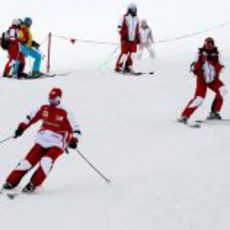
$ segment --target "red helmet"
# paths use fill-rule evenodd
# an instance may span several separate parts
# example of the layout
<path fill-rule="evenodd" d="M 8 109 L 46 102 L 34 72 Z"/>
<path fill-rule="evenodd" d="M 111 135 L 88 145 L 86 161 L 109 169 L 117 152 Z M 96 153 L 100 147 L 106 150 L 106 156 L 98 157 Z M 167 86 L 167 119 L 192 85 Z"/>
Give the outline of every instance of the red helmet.
<path fill-rule="evenodd" d="M 215 47 L 215 42 L 213 38 L 211 37 L 207 37 L 204 42 L 204 48 L 209 51 L 213 50 Z"/>
<path fill-rule="evenodd" d="M 215 44 L 215 42 L 213 38 L 211 37 L 207 37 L 204 42 L 206 43 L 204 44 L 206 44 L 210 43 Z"/>
<path fill-rule="evenodd" d="M 60 104 L 62 95 L 62 90 L 59 88 L 54 88 L 50 91 L 49 96 L 49 101 L 50 105 L 56 106 Z"/>

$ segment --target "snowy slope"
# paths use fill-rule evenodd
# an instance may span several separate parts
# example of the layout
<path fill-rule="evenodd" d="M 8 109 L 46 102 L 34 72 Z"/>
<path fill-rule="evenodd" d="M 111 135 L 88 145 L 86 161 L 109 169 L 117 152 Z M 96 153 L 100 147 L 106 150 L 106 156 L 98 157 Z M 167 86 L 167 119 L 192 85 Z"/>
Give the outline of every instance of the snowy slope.
<path fill-rule="evenodd" d="M 1 123 L 0 140 L 12 134 L 20 120 L 29 112 L 42 103 L 46 103 L 49 90 L 56 85 L 64 90 L 63 102 L 75 112 L 83 133 L 79 148 L 105 175 L 112 179 L 112 184 L 107 184 L 73 151 L 68 155 L 64 154 L 56 163 L 44 186 L 31 196 L 20 196 L 14 200 L 9 200 L 0 195 L 0 229 L 15 230 L 45 230 L 49 229 L 62 230 L 154 230 L 228 230 L 230 226 L 230 185 L 229 124 L 203 125 L 201 129 L 192 129 L 177 123 L 176 119 L 193 94 L 194 79 L 188 70 L 197 48 L 208 35 L 214 36 L 223 53 L 226 69 L 221 77 L 229 88 L 230 83 L 229 34 L 229 26 L 219 30 L 175 42 L 156 44 L 157 59 L 152 62 L 146 59 L 136 65 L 137 70 L 149 71 L 154 70 L 156 74 L 150 77 L 123 77 L 112 72 L 114 59 L 108 65 L 100 66 L 116 47 L 112 46 L 99 46 L 77 42 L 75 46 L 64 40 L 52 39 L 52 71 L 72 71 L 69 76 L 56 78 L 30 81 L 19 81 L 0 78 L 0 102 L 1 108 L 0 119 Z M 42 41 L 49 32 L 56 34 L 89 40 L 118 41 L 116 25 L 126 6 L 131 1 L 103 0 L 91 1 L 69 0 L 61 1 L 51 0 L 29 1 L 3 2 L 1 9 L 1 31 L 5 30 L 13 18 L 31 16 L 34 22 L 32 29 L 35 40 Z M 211 2 L 208 0 L 176 1 L 137 0 L 139 16 L 147 19 L 152 28 L 157 41 L 210 28 L 226 21 L 229 9 L 229 1 L 225 0 Z M 38 124 L 30 128 L 20 139 L 10 141 L 0 146 L 0 187 L 9 173 L 32 146 Z M 203 118 L 208 114 L 213 95 L 210 91 L 204 103 L 194 116 L 194 120 Z M 222 113 L 224 117 L 230 118 L 230 104 L 228 95 Z M 0 70 L 2 72 L 6 59 L 6 53 L 0 52 L 1 65 Z M 30 173 L 21 183 L 21 187 L 27 183 Z M 42 48 L 42 52 L 46 55 L 46 44 Z"/>
<path fill-rule="evenodd" d="M 56 78 L 30 81 L 20 81 L 4 79 L 0 79 L 0 104 L 5 106 L 1 109 L 1 120 L 5 120 L 1 127 L 0 137 L 3 138 L 13 132 L 19 120 L 29 111 L 39 104 L 46 102 L 49 89 L 54 86 L 61 86 L 64 91 L 64 101 L 77 115 L 83 132 L 83 136 L 79 148 L 101 170 L 112 179 L 112 184 L 108 185 L 99 178 L 78 155 L 73 152 L 68 155 L 63 155 L 58 161 L 49 177 L 40 190 L 35 195 L 19 197 L 13 201 L 0 196 L 0 226 L 8 230 L 21 229 L 26 230 L 65 229 L 72 230 L 79 229 L 90 230 L 94 229 L 107 230 L 150 230 L 154 229 L 165 230 L 173 229 L 180 230 L 226 229 L 230 227 L 229 214 L 230 196 L 229 198 L 230 186 L 229 125 L 205 125 L 200 129 L 192 129 L 177 123 L 176 119 L 188 99 L 192 96 L 194 80 L 188 72 L 188 65 L 192 59 L 190 53 L 175 57 L 160 57 L 152 63 L 139 63 L 139 68 L 150 70 L 150 65 L 157 73 L 152 77 L 126 77 L 117 75 L 107 68 L 97 71 L 93 70 L 81 71 L 75 70 L 69 76 Z M 37 125 L 19 139 L 10 141 L 1 146 L 0 163 L 0 182 L 2 183 L 10 171 L 32 145 Z M 213 94 L 209 93 L 206 102 L 196 114 L 197 119 L 207 115 Z M 229 118 L 229 105 L 227 101 L 222 113 Z M 226 83 L 230 82 L 228 78 L 229 69 L 222 75 Z M 22 181 L 22 185 L 27 182 L 28 176 Z"/>

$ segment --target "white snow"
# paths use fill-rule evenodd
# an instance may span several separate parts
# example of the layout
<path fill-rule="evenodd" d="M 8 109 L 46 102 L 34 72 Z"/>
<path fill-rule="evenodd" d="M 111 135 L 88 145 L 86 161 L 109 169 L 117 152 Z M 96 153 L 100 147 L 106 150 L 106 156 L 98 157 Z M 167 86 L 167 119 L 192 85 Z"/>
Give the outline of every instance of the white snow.
<path fill-rule="evenodd" d="M 56 164 L 52 172 L 40 191 L 28 197 L 22 196 L 12 201 L 0 196 L 0 225 L 9 230 L 17 228 L 22 229 L 85 229 L 119 230 L 150 229 L 228 229 L 230 223 L 228 219 L 230 186 L 229 182 L 230 172 L 229 165 L 230 161 L 228 144 L 229 136 L 229 125 L 203 125 L 201 129 L 192 129 L 177 123 L 176 119 L 184 105 L 192 94 L 194 80 L 187 70 L 189 54 L 180 57 L 159 59 L 154 61 L 153 67 L 157 74 L 151 77 L 136 77 L 120 76 L 107 69 L 100 71 L 75 71 L 68 76 L 51 79 L 24 81 L 1 79 L 0 85 L 2 97 L 0 102 L 3 107 L 0 118 L 4 119 L 1 130 L 1 138 L 11 134 L 24 114 L 41 103 L 46 103 L 48 91 L 53 86 L 61 86 L 64 91 L 64 100 L 72 109 L 76 113 L 82 128 L 83 135 L 79 148 L 105 175 L 112 179 L 112 184 L 108 185 L 73 151 L 68 155 L 63 155 Z M 2 182 L 15 165 L 25 154 L 33 144 L 33 140 L 37 127 L 34 127 L 20 138 L 1 145 L 0 177 Z M 205 103 L 197 113 L 195 117 L 200 118 L 207 114 L 213 95 L 209 94 Z M 225 116 L 229 115 L 229 102 L 222 111 Z M 26 177 L 21 184 L 24 185 L 30 178 Z M 227 75 L 223 74 L 223 79 L 228 83 Z M 148 64 L 141 64 L 142 68 Z"/>
<path fill-rule="evenodd" d="M 154 230 L 228 230 L 230 226 L 230 174 L 229 135 L 230 123 L 203 125 L 201 129 L 192 129 L 177 123 L 176 119 L 193 94 L 195 80 L 189 72 L 189 66 L 197 49 L 207 34 L 192 39 L 192 45 L 188 46 L 190 40 L 156 46 L 158 57 L 153 61 L 146 59 L 136 64 L 136 68 L 145 71 L 155 70 L 155 75 L 137 77 L 121 76 L 113 72 L 113 63 L 100 69 L 96 68 L 102 63 L 104 58 L 112 51 L 113 47 L 95 46 L 82 45 L 77 49 L 68 51 L 68 46 L 62 56 L 63 46 L 57 42 L 55 58 L 52 69 L 62 71 L 72 71 L 69 76 L 30 81 L 20 80 L 0 79 L 0 89 L 1 121 L 0 140 L 12 134 L 20 120 L 29 112 L 46 101 L 49 90 L 54 86 L 60 86 L 64 92 L 63 102 L 75 112 L 80 123 L 83 135 L 78 148 L 108 177 L 112 180 L 111 184 L 105 183 L 81 158 L 76 152 L 72 151 L 69 155 L 65 154 L 58 159 L 53 170 L 42 187 L 34 194 L 27 196 L 20 196 L 14 200 L 9 200 L 4 196 L 0 196 L 0 228 L 10 230 L 45 230 L 49 229 L 62 230 Z M 0 145 L 0 185 L 21 158 L 22 159 L 33 144 L 34 137 L 39 123 L 25 133 L 22 137 Z M 229 54 L 228 46 L 216 31 L 213 36 L 217 35 L 221 42 L 217 44 L 221 49 L 226 66 L 221 78 L 229 86 Z M 194 115 L 193 119 L 204 118 L 208 113 L 214 95 L 209 91 L 204 104 Z M 228 95 L 221 114 L 225 117 L 230 118 L 230 107 Z M 22 180 L 21 187 L 27 183 L 31 173 Z M 178 47 L 182 47 L 178 55 L 167 51 L 167 47 L 177 53 Z M 90 51 L 93 56 L 86 56 Z M 35 27 L 40 27 L 37 21 Z M 82 64 L 76 61 L 82 59 Z M 119 9 L 120 13 L 125 4 Z M 68 62 L 70 58 L 75 61 Z M 64 55 L 70 52 L 70 56 Z M 117 18 L 112 19 L 117 22 Z"/>

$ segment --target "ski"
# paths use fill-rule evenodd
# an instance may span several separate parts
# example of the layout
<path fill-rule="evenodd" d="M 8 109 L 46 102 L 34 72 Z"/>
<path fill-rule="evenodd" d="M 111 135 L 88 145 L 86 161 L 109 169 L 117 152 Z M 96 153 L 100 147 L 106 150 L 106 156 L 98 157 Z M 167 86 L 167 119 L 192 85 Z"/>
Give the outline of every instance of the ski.
<path fill-rule="evenodd" d="M 185 125 L 190 128 L 201 128 L 201 124 L 195 121 L 187 121 L 186 123 L 184 122 L 177 121 L 177 122 Z"/>
<path fill-rule="evenodd" d="M 186 125 L 191 128 L 201 128 L 201 125 L 199 123 L 193 122 L 195 123 L 187 123 Z"/>
<path fill-rule="evenodd" d="M 154 75 L 154 72 L 152 71 L 150 72 L 126 72 L 122 74 L 127 75 L 136 76 L 149 75 Z"/>
<path fill-rule="evenodd" d="M 150 76 L 155 74 L 154 71 L 147 72 L 143 72 L 139 71 L 141 72 L 137 72 L 133 71 L 135 72 L 120 71 L 114 71 L 117 73 L 121 75 L 134 76 L 139 76 L 143 75 L 144 77 L 144 75 L 148 76 L 149 75 Z"/>
<path fill-rule="evenodd" d="M 17 197 L 22 193 L 19 192 L 16 192 L 12 193 L 6 193 L 6 196 L 11 200 L 15 199 Z"/>
<path fill-rule="evenodd" d="M 11 76 L 5 76 L 1 78 L 4 78 L 18 80 L 32 80 L 39 79 L 52 78 L 60 76 L 66 76 L 70 74 L 71 73 L 67 72 L 65 73 L 54 73 L 50 74 L 46 73 L 42 73 L 41 75 L 37 76 L 33 76 L 31 73 L 27 74 L 24 73 L 24 74 L 16 78 Z"/>
<path fill-rule="evenodd" d="M 59 76 L 66 76 L 70 74 L 71 73 L 67 72 L 65 73 L 54 73 L 50 74 L 46 73 L 43 73 L 39 76 L 34 76 L 30 73 L 29 72 L 28 77 L 25 77 L 25 79 L 32 79 L 30 80 L 34 79 L 49 78 L 51 78 Z"/>
<path fill-rule="evenodd" d="M 15 199 L 15 198 L 21 194 L 21 191 L 17 191 L 13 190 L 14 191 L 10 191 L 3 189 L 1 190 L 0 191 L 0 195 L 2 195 L 6 197 L 11 200 Z"/>
<path fill-rule="evenodd" d="M 205 119 L 201 120 L 197 120 L 195 121 L 200 124 L 203 123 L 209 124 L 207 123 L 212 124 L 219 124 L 223 123 L 224 124 L 228 124 L 229 123 L 230 125 L 230 119 Z"/>

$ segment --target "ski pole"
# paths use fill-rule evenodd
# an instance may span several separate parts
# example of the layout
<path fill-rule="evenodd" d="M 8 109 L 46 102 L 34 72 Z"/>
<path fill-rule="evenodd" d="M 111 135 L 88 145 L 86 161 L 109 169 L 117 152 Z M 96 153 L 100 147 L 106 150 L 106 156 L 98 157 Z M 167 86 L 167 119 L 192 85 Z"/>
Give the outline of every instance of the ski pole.
<path fill-rule="evenodd" d="M 117 46 L 110 54 L 103 62 L 98 68 L 99 69 L 100 69 L 110 63 L 111 60 L 112 62 L 112 59 L 119 48 L 119 46 Z"/>
<path fill-rule="evenodd" d="M 91 166 L 92 169 L 93 167 L 94 171 L 96 171 L 101 177 L 102 178 L 106 181 L 105 182 L 109 183 L 112 181 L 109 179 L 100 172 L 87 158 L 77 149 L 76 148 L 77 153 Z"/>
<path fill-rule="evenodd" d="M 1 144 L 13 138 L 15 136 L 13 135 L 10 136 L 0 141 L 0 145 Z"/>

